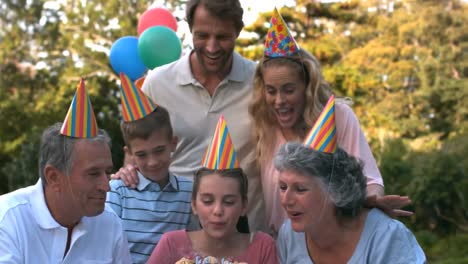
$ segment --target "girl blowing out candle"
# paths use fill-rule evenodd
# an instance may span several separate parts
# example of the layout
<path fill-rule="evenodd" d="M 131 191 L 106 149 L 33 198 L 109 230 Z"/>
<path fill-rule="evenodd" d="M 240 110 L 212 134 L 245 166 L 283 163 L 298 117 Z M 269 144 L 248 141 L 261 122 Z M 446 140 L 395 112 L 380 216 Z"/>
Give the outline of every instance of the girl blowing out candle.
<path fill-rule="evenodd" d="M 262 232 L 252 233 L 241 233 L 237 231 L 236 226 L 240 217 L 246 213 L 248 184 L 246 175 L 239 166 L 234 148 L 224 119 L 221 115 L 211 144 L 209 145 L 202 163 L 202 168 L 195 173 L 191 204 L 194 213 L 198 216 L 202 229 L 198 231 L 190 231 L 182 230 L 169 232 L 164 234 L 149 259 L 148 263 L 168 264 L 181 263 L 278 263 L 274 239 Z"/>

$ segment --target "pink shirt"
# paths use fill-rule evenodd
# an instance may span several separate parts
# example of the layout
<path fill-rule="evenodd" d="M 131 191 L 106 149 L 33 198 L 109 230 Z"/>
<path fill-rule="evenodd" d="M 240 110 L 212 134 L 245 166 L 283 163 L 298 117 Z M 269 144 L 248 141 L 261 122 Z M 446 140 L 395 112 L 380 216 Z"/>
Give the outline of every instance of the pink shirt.
<path fill-rule="evenodd" d="M 192 243 L 186 231 L 185 230 L 169 231 L 163 235 L 150 257 L 147 263 L 162 264 L 173 264 L 184 257 L 190 259 L 203 258 L 203 256 L 199 256 L 193 249 Z M 256 232 L 253 237 L 249 246 L 242 256 L 231 258 L 227 258 L 228 260 L 233 261 L 252 263 L 270 263 L 274 264 L 278 263 L 275 241 L 268 235 L 262 232 Z"/>
<path fill-rule="evenodd" d="M 358 119 L 352 110 L 348 105 L 341 102 L 336 102 L 335 107 L 335 114 L 336 120 L 337 142 L 340 147 L 350 154 L 360 159 L 364 162 L 364 174 L 367 178 L 367 185 L 376 184 L 383 186 L 383 181 L 375 160 L 368 143 L 360 126 Z M 269 226 L 272 230 L 276 234 L 287 217 L 281 205 L 279 198 L 278 177 L 278 173 L 274 167 L 273 161 L 274 155 L 278 150 L 280 146 L 287 142 L 279 129 L 276 132 L 275 150 L 272 157 L 268 159 L 266 163 L 261 166 L 261 177 L 265 203 L 266 207 L 266 215 Z"/>

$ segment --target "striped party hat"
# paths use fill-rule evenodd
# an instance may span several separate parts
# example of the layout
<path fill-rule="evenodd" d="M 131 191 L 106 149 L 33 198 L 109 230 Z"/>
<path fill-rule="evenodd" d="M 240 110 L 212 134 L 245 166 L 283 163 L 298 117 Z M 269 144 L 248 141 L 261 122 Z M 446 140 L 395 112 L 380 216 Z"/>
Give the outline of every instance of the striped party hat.
<path fill-rule="evenodd" d="M 66 136 L 78 138 L 91 138 L 97 136 L 98 129 L 95 116 L 93 110 L 89 97 L 85 88 L 84 79 L 81 79 L 69 109 L 62 126 L 61 130 L 61 134 Z"/>
<path fill-rule="evenodd" d="M 299 47 L 290 32 L 284 20 L 275 7 L 272 16 L 270 26 L 266 38 L 265 46 L 264 55 L 268 57 L 283 57 L 290 56 L 294 54 L 299 51 Z"/>
<path fill-rule="evenodd" d="M 334 96 L 332 95 L 325 106 L 305 140 L 304 144 L 310 147 L 315 150 L 322 152 L 331 153 L 335 153 L 336 149 L 337 142 L 336 137 L 335 112 L 335 105 Z"/>
<path fill-rule="evenodd" d="M 209 169 L 218 170 L 240 168 L 239 163 L 237 157 L 224 117 L 221 115 L 218 122 L 211 142 L 207 148 L 204 156 L 202 162 L 202 166 Z"/>
<path fill-rule="evenodd" d="M 121 98 L 122 110 L 123 118 L 125 122 L 130 122 L 138 120 L 143 118 L 152 112 L 157 108 L 157 104 L 155 103 L 138 88 L 134 84 L 126 74 L 120 72 L 121 86 Z"/>
<path fill-rule="evenodd" d="M 146 76 L 143 76 L 141 77 L 135 81 L 135 86 L 141 90 L 143 84 L 146 78 Z"/>

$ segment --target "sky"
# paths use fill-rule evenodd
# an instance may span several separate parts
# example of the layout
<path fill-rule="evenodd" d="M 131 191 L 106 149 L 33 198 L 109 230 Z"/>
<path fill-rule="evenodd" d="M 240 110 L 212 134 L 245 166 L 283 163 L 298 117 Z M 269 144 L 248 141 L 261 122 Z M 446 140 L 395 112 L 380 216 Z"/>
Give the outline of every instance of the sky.
<path fill-rule="evenodd" d="M 245 24 L 248 25 L 254 22 L 259 12 L 264 12 L 272 10 L 275 6 L 279 8 L 286 5 L 291 6 L 295 4 L 295 0 L 239 0 L 244 10 L 244 15 L 243 19 Z M 165 0 L 155 0 L 148 8 L 148 9 L 156 7 L 162 7 Z M 184 17 L 185 15 L 183 10 L 181 13 L 175 14 L 180 17 Z"/>
<path fill-rule="evenodd" d="M 247 25 L 252 24 L 256 19 L 259 13 L 262 12 L 272 11 L 275 6 L 279 9 L 284 6 L 291 6 L 296 2 L 293 0 L 240 0 L 242 6 L 244 10 L 244 18 L 243 16 L 244 24 Z"/>
<path fill-rule="evenodd" d="M 291 6 L 295 4 L 295 0 L 239 0 L 244 10 L 243 20 L 245 25 L 249 25 L 254 23 L 260 12 L 272 11 L 275 5 L 278 9 L 286 5 Z M 184 20 L 178 22 L 178 29 L 176 33 L 182 41 L 183 52 L 190 51 L 192 44 L 192 39 L 187 22 Z M 45 8 L 58 9 L 62 5 L 68 4 L 66 0 L 50 0 L 45 3 Z M 86 45 L 95 50 L 101 51 L 109 54 L 109 49 L 98 44 L 89 41 Z M 164 7 L 164 0 L 153 0 L 153 3 L 147 8 L 149 9 L 157 7 Z M 114 19 L 110 22 L 109 29 L 119 29 L 119 23 L 118 19 Z M 185 18 L 185 10 L 178 10 L 173 13 L 174 15 L 180 18 Z M 241 37 L 248 37 L 249 33 L 241 32 Z M 41 64 L 36 66 L 37 67 L 42 68 L 46 66 Z M 85 4 L 88 0 L 80 0 Z M 135 36 L 137 33 L 135 27 Z"/>

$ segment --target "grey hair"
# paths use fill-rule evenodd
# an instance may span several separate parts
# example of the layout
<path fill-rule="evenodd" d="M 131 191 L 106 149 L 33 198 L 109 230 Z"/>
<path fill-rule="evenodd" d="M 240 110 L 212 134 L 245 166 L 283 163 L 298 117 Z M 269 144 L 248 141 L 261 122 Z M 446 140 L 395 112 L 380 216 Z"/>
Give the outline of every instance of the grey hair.
<path fill-rule="evenodd" d="M 336 211 L 338 217 L 352 217 L 358 215 L 364 203 L 366 196 L 366 178 L 363 173 L 363 166 L 362 162 L 350 155 L 337 146 L 336 152 L 332 154 L 316 151 L 300 143 L 289 142 L 282 146 L 278 152 L 274 160 L 275 167 L 278 171 L 291 170 L 317 179 L 322 183 L 322 187 L 335 205 Z"/>
<path fill-rule="evenodd" d="M 44 186 L 46 185 L 46 181 L 44 173 L 44 168 L 48 165 L 52 165 L 66 175 L 69 174 L 72 163 L 75 143 L 80 140 L 85 140 L 106 143 L 111 149 L 111 140 L 107 132 L 102 129 L 98 129 L 98 136 L 91 138 L 76 138 L 65 136 L 60 133 L 60 131 L 63 123 L 59 122 L 47 127 L 42 134 L 39 157 L 39 174 Z"/>

